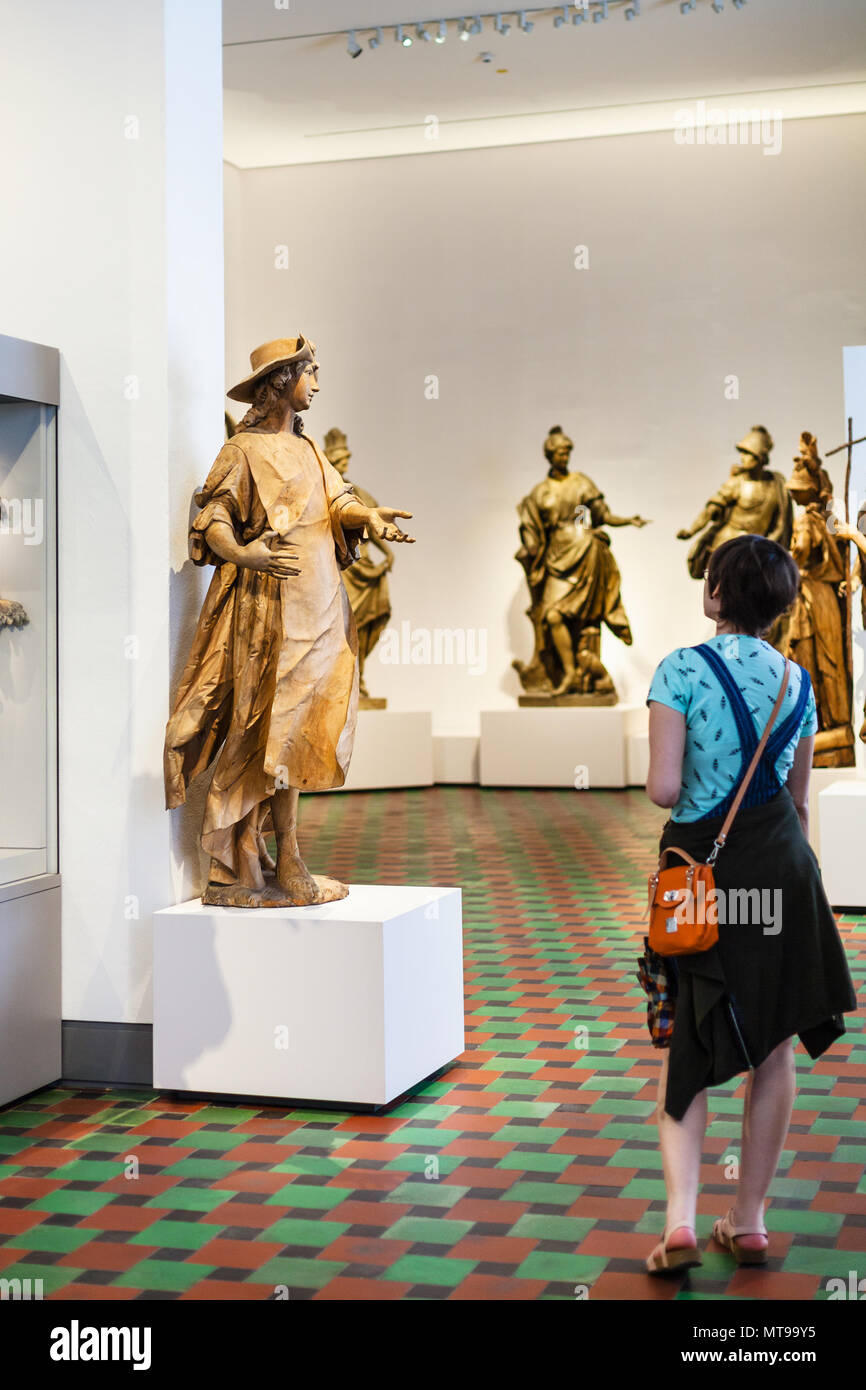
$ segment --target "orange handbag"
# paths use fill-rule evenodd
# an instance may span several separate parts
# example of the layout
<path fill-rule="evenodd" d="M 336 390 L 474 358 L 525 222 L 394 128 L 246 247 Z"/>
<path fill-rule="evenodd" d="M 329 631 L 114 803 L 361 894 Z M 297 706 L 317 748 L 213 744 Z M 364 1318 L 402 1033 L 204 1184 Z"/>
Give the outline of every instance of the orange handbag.
<path fill-rule="evenodd" d="M 661 851 L 657 868 L 648 881 L 649 947 L 660 955 L 669 956 L 698 953 L 710 949 L 718 940 L 718 918 L 713 865 L 728 836 L 732 824 L 761 756 L 782 703 L 789 679 L 790 663 L 786 661 L 782 682 L 768 723 L 706 862 L 701 864 L 680 848 L 671 845 Z M 678 855 L 685 863 L 667 867 L 665 861 L 667 855 Z"/>

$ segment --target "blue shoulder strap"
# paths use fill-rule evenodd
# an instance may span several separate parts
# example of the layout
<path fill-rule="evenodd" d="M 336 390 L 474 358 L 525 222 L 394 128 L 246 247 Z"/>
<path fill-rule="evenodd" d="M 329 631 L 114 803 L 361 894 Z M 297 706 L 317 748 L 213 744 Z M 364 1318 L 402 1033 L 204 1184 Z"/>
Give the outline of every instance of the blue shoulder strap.
<path fill-rule="evenodd" d="M 748 765 L 746 759 L 751 759 L 759 740 L 750 710 L 726 663 L 713 648 L 706 644 L 700 644 L 692 649 L 703 657 L 720 682 L 729 700 L 737 725 L 743 756 L 743 769 Z"/>

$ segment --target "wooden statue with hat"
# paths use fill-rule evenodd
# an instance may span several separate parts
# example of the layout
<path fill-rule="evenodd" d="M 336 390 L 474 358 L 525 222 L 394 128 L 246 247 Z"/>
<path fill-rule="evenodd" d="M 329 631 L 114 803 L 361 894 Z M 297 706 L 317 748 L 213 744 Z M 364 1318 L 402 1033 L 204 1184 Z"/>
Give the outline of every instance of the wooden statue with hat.
<path fill-rule="evenodd" d="M 190 558 L 215 568 L 166 728 L 164 767 L 167 807 L 183 805 L 191 779 L 213 766 L 200 842 L 211 863 L 203 903 L 237 907 L 303 906 L 343 898 L 349 889 L 334 879 L 310 873 L 300 854 L 297 835 L 299 793 L 342 787 L 351 758 L 359 696 L 358 630 L 340 573 L 355 561 L 362 533 L 386 542 L 412 542 L 397 522 L 411 512 L 366 505 L 303 430 L 303 416 L 320 389 L 315 344 L 300 336 L 268 342 L 251 353 L 251 373 L 227 393 L 250 408 L 218 455 L 199 494 L 190 532 Z M 276 840 L 276 861 L 268 853 L 266 836 L 272 825 Z"/>

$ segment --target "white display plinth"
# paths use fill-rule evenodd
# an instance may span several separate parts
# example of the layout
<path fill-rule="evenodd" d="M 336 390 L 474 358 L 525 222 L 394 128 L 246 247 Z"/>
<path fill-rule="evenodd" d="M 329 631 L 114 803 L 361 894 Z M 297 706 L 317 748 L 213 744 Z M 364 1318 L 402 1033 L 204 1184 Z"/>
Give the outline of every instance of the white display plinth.
<path fill-rule="evenodd" d="M 821 793 L 835 783 L 851 780 L 856 781 L 860 775 L 857 767 L 843 768 L 813 768 L 810 775 L 809 790 L 809 842 L 820 861 L 822 856 L 820 826 L 821 820 L 819 809 Z"/>
<path fill-rule="evenodd" d="M 818 796 L 821 854 L 821 867 L 824 886 L 829 902 L 835 907 L 866 908 L 866 796 L 866 780 L 840 780 L 821 791 Z"/>
<path fill-rule="evenodd" d="M 480 784 L 490 786 L 511 786 L 617 788 L 626 786 L 626 722 L 632 707 L 624 705 L 545 708 L 519 707 L 509 710 L 485 711 L 481 713 Z"/>
<path fill-rule="evenodd" d="M 154 1085 L 161 1089 L 351 1104 L 385 1105 L 458 1057 L 464 1050 L 461 892 L 452 888 L 352 885 L 348 898 L 318 907 L 246 910 L 202 906 L 200 898 L 154 914 Z"/>
<path fill-rule="evenodd" d="M 434 780 L 432 717 L 428 711 L 403 711 L 360 709 L 350 769 L 343 790 L 370 790 L 401 787 L 431 786 Z"/>

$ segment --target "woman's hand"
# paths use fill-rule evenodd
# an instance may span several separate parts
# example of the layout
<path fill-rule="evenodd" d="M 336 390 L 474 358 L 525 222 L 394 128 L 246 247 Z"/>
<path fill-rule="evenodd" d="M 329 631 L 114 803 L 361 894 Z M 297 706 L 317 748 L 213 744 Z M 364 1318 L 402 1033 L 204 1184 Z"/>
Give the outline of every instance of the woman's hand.
<path fill-rule="evenodd" d="M 237 563 L 244 567 L 259 572 L 268 574 L 277 579 L 285 579 L 299 575 L 302 571 L 294 564 L 299 558 L 292 545 L 273 530 L 266 530 L 260 537 L 241 547 Z"/>
<path fill-rule="evenodd" d="M 414 543 L 414 538 L 406 534 L 395 521 L 397 517 L 408 519 L 413 515 L 405 511 L 383 507 L 378 508 L 369 509 L 366 524 L 369 533 L 376 538 L 386 541 L 402 543 Z"/>

